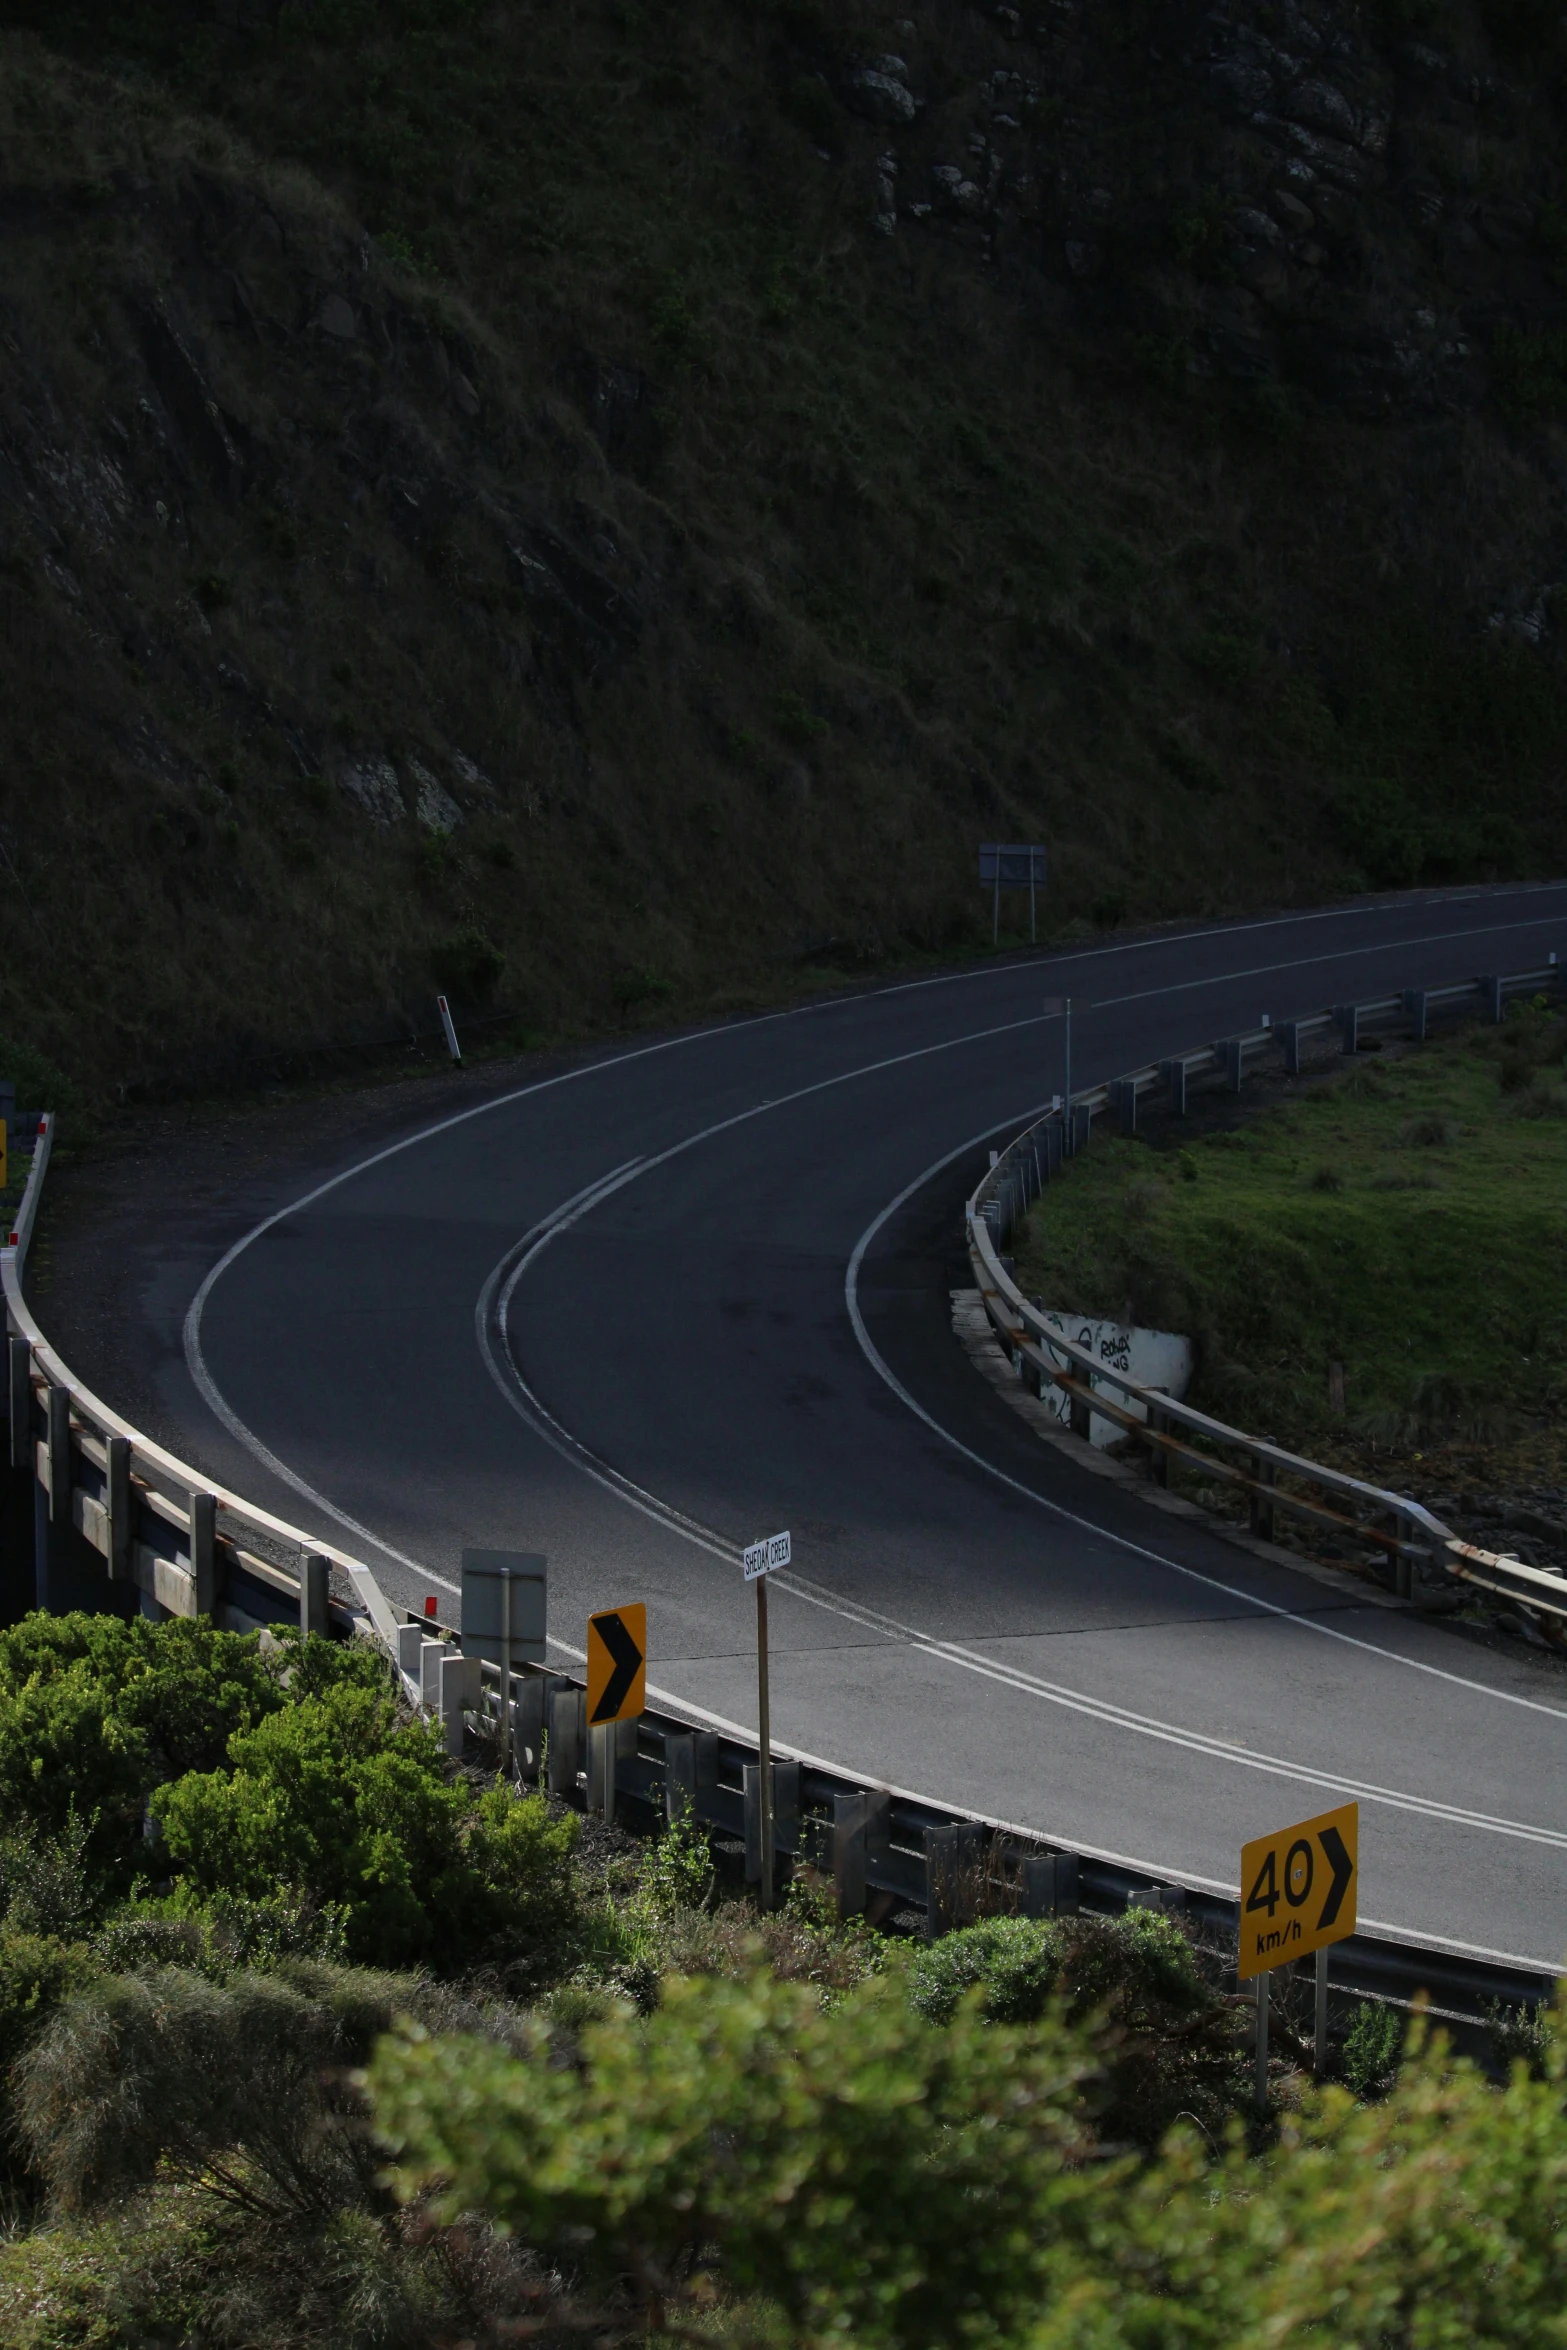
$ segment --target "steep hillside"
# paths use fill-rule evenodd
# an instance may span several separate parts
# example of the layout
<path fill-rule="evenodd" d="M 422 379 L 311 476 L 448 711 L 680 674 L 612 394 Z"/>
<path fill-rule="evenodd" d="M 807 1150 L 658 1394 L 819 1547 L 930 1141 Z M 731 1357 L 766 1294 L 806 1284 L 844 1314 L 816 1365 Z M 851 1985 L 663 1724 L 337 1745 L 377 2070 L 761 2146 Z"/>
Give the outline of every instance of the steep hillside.
<path fill-rule="evenodd" d="M 1567 262 L 1559 32 L 1528 0 L 1222 4 L 753 1 L 283 0 L 109 10 L 37 4 L 0 33 L 0 1024 L 96 1086 L 188 1082 L 303 1044 L 427 1025 L 435 984 L 524 1035 L 776 995 L 808 974 L 985 942 L 974 849 L 983 836 L 1049 840 L 1054 930 L 1458 875 L 1560 869 L 1567 855 L 1558 580 L 1567 579 Z"/>

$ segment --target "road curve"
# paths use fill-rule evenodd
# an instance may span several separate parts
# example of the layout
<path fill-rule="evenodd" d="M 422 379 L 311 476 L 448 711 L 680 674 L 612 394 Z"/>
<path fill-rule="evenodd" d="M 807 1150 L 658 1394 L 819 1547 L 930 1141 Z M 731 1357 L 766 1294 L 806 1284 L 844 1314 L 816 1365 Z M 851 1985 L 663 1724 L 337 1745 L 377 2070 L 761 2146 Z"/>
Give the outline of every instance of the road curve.
<path fill-rule="evenodd" d="M 550 1555 L 552 1627 L 569 1656 L 591 1607 L 646 1599 L 657 1688 L 728 1722 L 754 1723 L 752 1614 L 735 1559 L 742 1540 L 790 1525 L 796 1561 L 772 1605 L 774 1737 L 800 1752 L 1111 1855 L 1232 1889 L 1243 1839 L 1353 1793 L 1362 1800 L 1362 1919 L 1545 1965 L 1567 1947 L 1567 1678 L 1529 1655 L 1501 1656 L 1355 1590 L 1256 1560 L 1199 1526 L 1166 1518 L 1043 1446 L 972 1371 L 949 1335 L 948 1290 L 963 1275 L 957 1211 L 985 1155 L 1059 1087 L 1059 1026 L 1042 1018 L 1047 991 L 1075 998 L 1074 1075 L 1080 1085 L 1196 1041 L 1339 999 L 1534 965 L 1567 946 L 1567 885 L 1426 894 L 1154 938 L 907 984 L 621 1050 L 477 1104 L 246 1212 L 185 1311 L 185 1362 L 161 1386 L 190 1457 L 299 1521 L 364 1544 L 397 1596 L 454 1587 L 464 1544 L 523 1547 Z"/>

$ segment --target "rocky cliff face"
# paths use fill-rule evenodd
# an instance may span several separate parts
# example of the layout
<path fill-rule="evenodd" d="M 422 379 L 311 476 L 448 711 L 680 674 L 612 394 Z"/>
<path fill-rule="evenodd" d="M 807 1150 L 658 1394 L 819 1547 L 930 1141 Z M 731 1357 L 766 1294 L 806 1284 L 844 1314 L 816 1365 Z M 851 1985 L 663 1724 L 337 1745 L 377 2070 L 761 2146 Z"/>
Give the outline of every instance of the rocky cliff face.
<path fill-rule="evenodd" d="M 982 835 L 1052 842 L 1054 929 L 1556 861 L 1565 853 L 1557 633 L 1567 372 L 1555 31 L 1463 10 L 1396 22 L 1344 7 L 961 6 L 490 8 L 295 0 L 279 9 L 56 11 L 0 41 L 0 598 L 4 604 L 0 1022 L 103 1083 L 140 1084 L 263 1059 L 284 1045 L 427 1026 L 435 985 L 529 1033 L 769 996 L 798 972 L 962 947 L 985 926 L 973 856 Z"/>

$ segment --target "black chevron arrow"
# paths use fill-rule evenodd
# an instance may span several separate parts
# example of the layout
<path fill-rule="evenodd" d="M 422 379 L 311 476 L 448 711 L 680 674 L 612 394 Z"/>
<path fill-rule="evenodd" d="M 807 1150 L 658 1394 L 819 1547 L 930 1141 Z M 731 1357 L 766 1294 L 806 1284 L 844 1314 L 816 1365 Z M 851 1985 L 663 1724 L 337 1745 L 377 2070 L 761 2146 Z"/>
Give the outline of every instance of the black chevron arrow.
<path fill-rule="evenodd" d="M 593 1724 L 614 1720 L 645 1660 L 643 1654 L 618 1613 L 610 1613 L 594 1619 L 594 1629 L 613 1661 L 614 1670 L 590 1718 Z"/>
<path fill-rule="evenodd" d="M 1344 1896 L 1354 1875 L 1354 1866 L 1337 1828 L 1330 1826 L 1319 1831 L 1319 1839 L 1333 1874 L 1327 1897 L 1317 1925 L 1317 1930 L 1322 1931 L 1336 1922 Z"/>

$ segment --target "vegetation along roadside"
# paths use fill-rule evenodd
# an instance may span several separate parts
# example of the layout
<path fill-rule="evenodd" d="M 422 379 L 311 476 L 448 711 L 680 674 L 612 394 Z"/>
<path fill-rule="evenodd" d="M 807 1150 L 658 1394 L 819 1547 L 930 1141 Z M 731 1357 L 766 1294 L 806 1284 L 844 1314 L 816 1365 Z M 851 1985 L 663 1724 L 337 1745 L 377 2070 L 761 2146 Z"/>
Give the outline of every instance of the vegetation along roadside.
<path fill-rule="evenodd" d="M 1514 1005 L 1501 1028 L 1477 1027 L 1419 1048 L 1361 1054 L 1347 1071 L 1280 1082 L 1257 1114 L 1215 1121 L 1204 1134 L 1156 1124 L 1146 1138 L 1099 1138 L 1036 1203 L 1015 1243 L 1019 1285 L 1054 1307 L 1185 1333 L 1195 1348 L 1191 1401 L 1230 1423 L 1424 1500 L 1468 1539 L 1567 1570 L 1567 1017 L 1543 1003 Z"/>
<path fill-rule="evenodd" d="M 1282 2026 L 1268 2124 L 1247 2126 L 1246 2015 L 1216 1954 L 1163 1912 L 1034 1921 L 999 1914 L 922 1945 L 827 1923 L 805 1872 L 772 1918 L 722 1890 L 705 1839 L 684 1825 L 640 1843 L 449 1760 L 371 1649 L 284 1636 L 268 1646 L 203 1622 L 32 1617 L 0 1636 L 0 2049 L 7 2232 L 0 2244 L 0 2334 L 18 2350 L 496 2350 L 519 2339 L 827 2344 L 1260 2344 L 1307 2325 L 1334 2343 L 1546 2340 L 1567 2283 L 1553 2203 L 1567 2157 L 1561 2015 L 1513 2024 L 1497 2041 L 1501 2086 L 1425 2029 L 1368 2006 L 1344 2040 L 1338 2085 L 1312 2090 Z"/>

